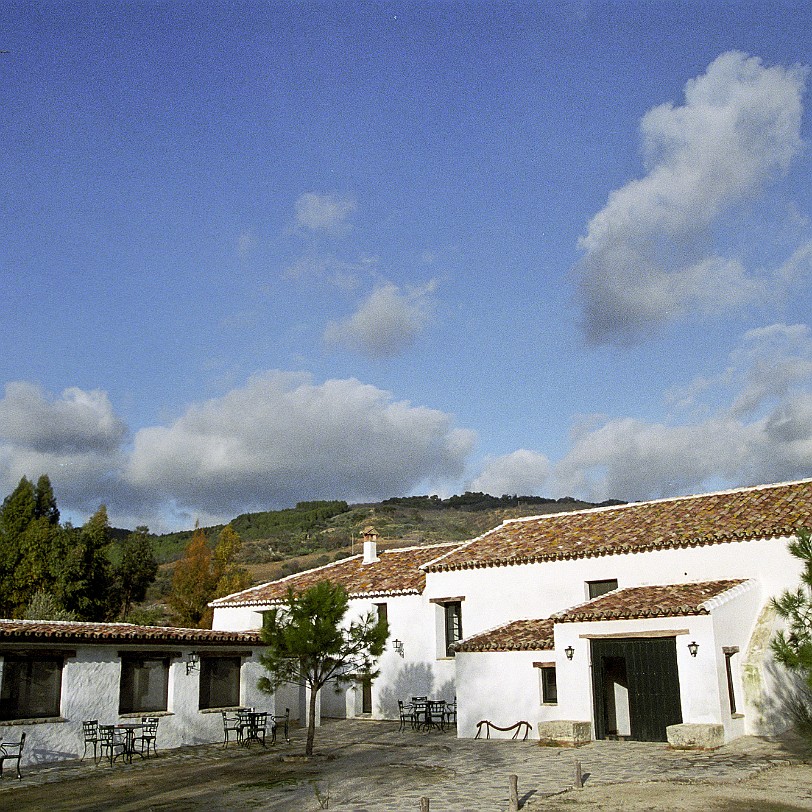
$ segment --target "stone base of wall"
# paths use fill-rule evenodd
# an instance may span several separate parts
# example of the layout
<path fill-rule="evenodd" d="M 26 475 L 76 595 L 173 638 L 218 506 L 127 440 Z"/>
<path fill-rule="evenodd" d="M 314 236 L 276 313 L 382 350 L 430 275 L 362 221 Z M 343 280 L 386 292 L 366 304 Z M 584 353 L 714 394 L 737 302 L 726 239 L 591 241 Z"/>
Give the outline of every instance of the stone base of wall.
<path fill-rule="evenodd" d="M 724 727 L 720 724 L 678 724 L 666 727 L 667 741 L 671 747 L 677 749 L 706 750 L 716 749 L 724 745 Z"/>
<path fill-rule="evenodd" d="M 591 722 L 567 720 L 558 720 L 538 723 L 539 742 L 543 746 L 578 747 L 586 744 L 592 741 L 592 727 Z"/>

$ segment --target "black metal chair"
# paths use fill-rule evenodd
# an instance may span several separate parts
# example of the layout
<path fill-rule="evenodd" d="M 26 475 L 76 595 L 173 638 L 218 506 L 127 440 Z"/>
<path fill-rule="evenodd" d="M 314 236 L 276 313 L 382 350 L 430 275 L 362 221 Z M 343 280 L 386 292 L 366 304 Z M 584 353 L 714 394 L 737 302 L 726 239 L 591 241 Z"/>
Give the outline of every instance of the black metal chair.
<path fill-rule="evenodd" d="M 17 778 L 21 780 L 20 764 L 23 750 L 26 738 L 26 733 L 22 733 L 21 738 L 19 742 L 4 742 L 0 743 L 0 778 L 3 773 L 3 768 L 5 761 L 16 761 L 16 766 Z"/>
<path fill-rule="evenodd" d="M 275 715 L 271 717 L 271 743 L 275 745 L 276 741 L 278 727 L 281 722 L 283 725 L 283 732 L 284 738 L 287 743 L 290 743 L 289 731 L 290 709 L 287 707 L 284 715 Z"/>
<path fill-rule="evenodd" d="M 427 697 L 412 697 L 412 713 L 413 711 L 412 725 L 413 729 L 419 729 L 427 725 L 428 709 L 428 701 Z"/>
<path fill-rule="evenodd" d="M 149 757 L 150 748 L 151 746 L 153 755 L 156 755 L 156 746 L 158 726 L 160 721 L 158 717 L 142 717 L 142 721 L 144 726 L 140 734 L 134 737 L 133 745 L 142 757 Z"/>
<path fill-rule="evenodd" d="M 445 728 L 446 704 L 445 700 L 436 700 L 427 702 L 425 718 L 425 729 L 430 729 L 439 728 L 442 732 Z"/>
<path fill-rule="evenodd" d="M 88 748 L 92 743 L 94 763 L 98 763 L 99 727 L 97 720 L 82 721 L 83 738 L 84 748 L 82 758 L 79 760 L 84 760 Z"/>
<path fill-rule="evenodd" d="M 407 725 L 414 728 L 414 717 L 415 719 L 414 705 L 410 703 L 406 704 L 401 700 L 398 700 L 398 704 L 400 721 L 400 727 L 399 729 L 401 732 L 405 729 Z"/>
<path fill-rule="evenodd" d="M 100 754 L 99 761 L 107 756 L 112 766 L 115 759 L 121 757 L 126 761 L 128 753 L 126 738 L 126 734 L 121 730 L 117 730 L 113 725 L 100 725 L 98 729 L 99 731 L 99 740 Z"/>
<path fill-rule="evenodd" d="M 445 709 L 445 723 L 449 726 L 453 725 L 456 726 L 457 720 L 457 704 L 455 699 L 453 702 L 447 702 Z"/>
<path fill-rule="evenodd" d="M 234 732 L 234 737 L 237 744 L 241 743 L 243 727 L 240 722 L 240 718 L 237 712 L 222 711 L 224 731 L 224 740 L 223 747 L 226 748 L 230 739 L 230 734 Z"/>

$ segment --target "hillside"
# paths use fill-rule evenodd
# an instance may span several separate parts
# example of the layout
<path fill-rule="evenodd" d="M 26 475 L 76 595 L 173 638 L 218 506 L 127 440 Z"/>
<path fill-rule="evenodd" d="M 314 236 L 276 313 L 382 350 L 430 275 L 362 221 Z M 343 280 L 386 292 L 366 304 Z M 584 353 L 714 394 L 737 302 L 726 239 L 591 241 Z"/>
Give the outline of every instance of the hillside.
<path fill-rule="evenodd" d="M 500 524 L 504 519 L 589 508 L 598 505 L 566 497 L 558 500 L 532 496 L 509 496 L 495 497 L 480 493 L 468 493 L 444 499 L 434 496 L 398 497 L 375 503 L 350 505 L 342 501 L 301 502 L 289 509 L 241 514 L 229 523 L 244 541 L 240 560 L 250 571 L 255 584 L 336 560 L 360 551 L 359 541 L 364 528 L 372 524 L 379 533 L 379 549 L 471 539 Z M 193 532 L 189 531 L 153 536 L 153 547 L 163 566 L 157 587 L 168 586 L 172 563 L 180 557 Z M 210 542 L 214 543 L 223 525 L 203 528 Z M 611 500 L 600 505 L 619 504 Z"/>

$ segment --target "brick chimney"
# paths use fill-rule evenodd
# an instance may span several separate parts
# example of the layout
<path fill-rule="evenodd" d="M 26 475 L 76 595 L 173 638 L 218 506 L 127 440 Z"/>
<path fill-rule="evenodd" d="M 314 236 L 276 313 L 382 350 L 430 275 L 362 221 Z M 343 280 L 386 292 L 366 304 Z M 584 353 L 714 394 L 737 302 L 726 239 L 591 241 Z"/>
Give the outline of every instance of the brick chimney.
<path fill-rule="evenodd" d="M 372 526 L 368 526 L 363 531 L 363 555 L 362 564 L 365 565 L 374 563 L 380 560 L 377 555 L 377 543 L 378 535 L 376 530 Z"/>

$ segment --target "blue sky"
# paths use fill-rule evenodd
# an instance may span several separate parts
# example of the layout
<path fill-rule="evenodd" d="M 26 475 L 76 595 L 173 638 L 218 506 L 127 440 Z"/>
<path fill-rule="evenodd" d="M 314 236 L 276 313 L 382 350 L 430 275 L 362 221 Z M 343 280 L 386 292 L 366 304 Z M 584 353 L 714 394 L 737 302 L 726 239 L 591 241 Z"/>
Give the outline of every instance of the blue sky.
<path fill-rule="evenodd" d="M 0 484 L 8 494 L 22 475 L 50 474 L 63 514 L 78 523 L 103 502 L 118 525 L 145 523 L 159 532 L 316 498 L 377 499 L 398 495 L 464 491 L 640 499 L 812 476 L 812 199 L 809 108 L 812 15 L 808 3 L 583 2 L 568 3 L 452 2 L 403 3 L 3 3 L 0 19 L 0 275 Z"/>

